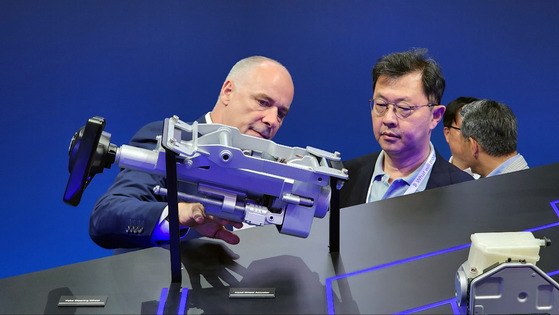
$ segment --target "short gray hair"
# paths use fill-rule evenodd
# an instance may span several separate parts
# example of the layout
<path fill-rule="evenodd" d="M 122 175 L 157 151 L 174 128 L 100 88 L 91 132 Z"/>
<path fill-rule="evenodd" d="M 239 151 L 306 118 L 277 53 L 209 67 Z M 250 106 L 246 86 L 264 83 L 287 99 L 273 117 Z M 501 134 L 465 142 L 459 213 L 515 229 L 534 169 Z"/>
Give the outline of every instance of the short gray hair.
<path fill-rule="evenodd" d="M 243 59 L 237 62 L 231 69 L 225 80 L 226 81 L 232 79 L 242 78 L 252 71 L 254 68 L 267 61 L 277 64 L 284 68 L 285 68 L 281 63 L 273 59 L 267 57 L 261 56 L 252 56 Z"/>
<path fill-rule="evenodd" d="M 489 156 L 505 156 L 517 151 L 517 120 L 511 109 L 507 105 L 492 100 L 482 99 L 466 105 L 458 112 L 462 120 L 461 129 L 462 136 L 466 139 L 470 137 L 476 140 Z"/>

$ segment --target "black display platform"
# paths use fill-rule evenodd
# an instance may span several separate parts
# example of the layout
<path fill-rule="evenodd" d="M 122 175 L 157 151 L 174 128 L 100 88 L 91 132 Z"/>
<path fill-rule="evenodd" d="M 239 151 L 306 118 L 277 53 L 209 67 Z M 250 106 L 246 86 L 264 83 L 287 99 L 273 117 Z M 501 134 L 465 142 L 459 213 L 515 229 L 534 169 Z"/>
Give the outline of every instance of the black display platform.
<path fill-rule="evenodd" d="M 259 227 L 238 231 L 242 243 L 232 246 L 219 241 L 204 239 L 194 240 L 182 245 L 183 287 L 187 289 L 185 314 L 239 314 L 290 313 L 321 314 L 454 313 L 454 273 L 467 258 L 471 233 L 482 232 L 532 230 L 537 237 L 546 236 L 552 240 L 552 246 L 541 249 L 539 267 L 559 281 L 559 163 L 524 171 L 441 188 L 403 197 L 342 209 L 340 253 L 331 255 L 328 250 L 328 217 L 314 220 L 310 236 L 304 239 L 279 234 L 274 226 Z M 4 279 L 0 279 L 0 314 L 19 314 L 152 314 L 157 313 L 162 289 L 171 286 L 169 252 L 161 247 L 143 250 Z M 58 299 L 64 295 L 108 295 L 105 307 L 57 307 Z M 228 294 L 231 287 L 256 288 L 276 288 L 276 297 L 272 299 L 229 299 Z"/>

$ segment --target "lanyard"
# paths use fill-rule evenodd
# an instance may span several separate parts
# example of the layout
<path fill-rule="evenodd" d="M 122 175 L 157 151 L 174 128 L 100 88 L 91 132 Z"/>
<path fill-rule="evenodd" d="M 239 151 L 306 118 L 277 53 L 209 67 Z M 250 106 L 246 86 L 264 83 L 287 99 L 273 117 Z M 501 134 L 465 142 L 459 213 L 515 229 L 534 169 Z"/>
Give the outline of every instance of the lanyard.
<path fill-rule="evenodd" d="M 413 193 L 415 193 L 421 184 L 425 179 L 429 171 L 432 167 L 436 159 L 435 153 L 434 149 L 431 149 L 431 151 L 426 163 L 423 166 L 418 174 L 414 180 L 410 185 L 404 194 L 405 195 Z"/>

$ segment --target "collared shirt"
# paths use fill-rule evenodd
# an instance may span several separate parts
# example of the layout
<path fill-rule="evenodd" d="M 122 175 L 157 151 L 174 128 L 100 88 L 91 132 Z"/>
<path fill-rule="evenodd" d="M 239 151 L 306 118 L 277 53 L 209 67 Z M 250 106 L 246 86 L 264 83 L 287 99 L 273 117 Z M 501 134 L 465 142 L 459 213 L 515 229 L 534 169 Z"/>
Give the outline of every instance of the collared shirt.
<path fill-rule="evenodd" d="M 487 177 L 499 175 L 516 171 L 527 169 L 529 168 L 527 163 L 523 157 L 522 155 L 518 154 L 508 159 L 503 163 L 496 168 L 490 173 L 487 176 Z"/>
<path fill-rule="evenodd" d="M 466 168 L 467 169 L 461 170 L 467 173 L 472 176 L 476 180 L 480 178 L 480 175 L 476 173 L 474 173 L 470 167 Z M 452 164 L 453 156 L 451 156 L 448 162 Z"/>
<path fill-rule="evenodd" d="M 384 172 L 383 164 L 385 152 L 381 151 L 376 161 L 376 162 L 367 197 L 367 202 L 371 202 L 404 195 L 409 187 L 423 169 L 428 163 L 429 158 L 426 159 L 419 167 L 406 177 L 402 178 L 397 178 L 392 181 L 392 183 L 389 183 L 390 176 Z M 419 192 L 425 190 L 434 162 L 428 166 L 426 175 L 419 185 L 416 191 Z M 430 142 L 430 150 L 434 153 L 434 146 Z"/>

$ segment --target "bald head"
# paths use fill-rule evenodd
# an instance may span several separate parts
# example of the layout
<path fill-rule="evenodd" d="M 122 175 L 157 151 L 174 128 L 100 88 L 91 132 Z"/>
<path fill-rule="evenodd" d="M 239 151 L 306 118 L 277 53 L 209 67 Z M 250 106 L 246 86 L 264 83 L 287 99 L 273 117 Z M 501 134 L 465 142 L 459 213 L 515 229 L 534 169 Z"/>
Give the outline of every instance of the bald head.
<path fill-rule="evenodd" d="M 282 64 L 275 60 L 267 57 L 259 56 L 251 56 L 253 57 L 248 57 L 241 60 L 236 63 L 231 69 L 225 80 L 225 81 L 230 80 L 242 80 L 256 68 L 262 64 L 266 63 L 269 64 L 274 64 L 282 68 L 289 74 L 287 70 Z"/>
<path fill-rule="evenodd" d="M 272 139 L 281 125 L 290 108 L 294 93 L 294 88 L 291 76 L 286 68 L 278 62 L 272 59 L 260 56 L 254 56 L 238 61 L 230 71 L 223 85 L 217 102 L 211 114 L 213 122 L 227 125 L 238 128 L 242 133 L 268 139 Z"/>

